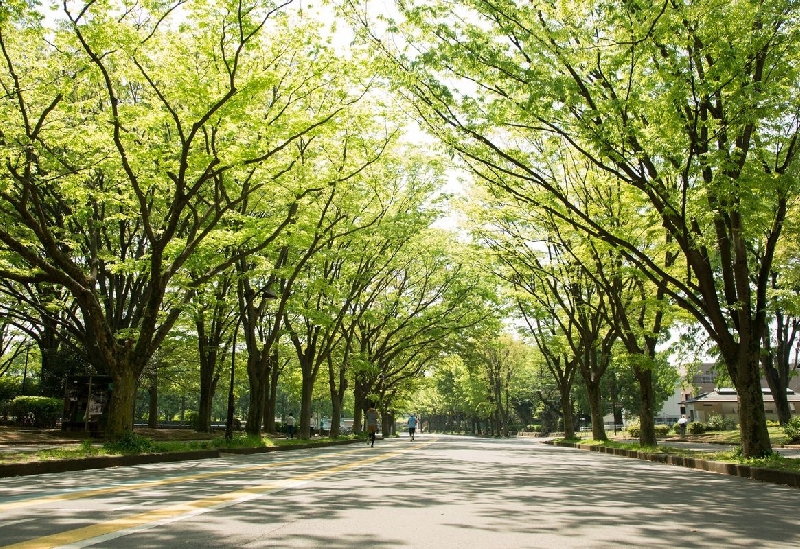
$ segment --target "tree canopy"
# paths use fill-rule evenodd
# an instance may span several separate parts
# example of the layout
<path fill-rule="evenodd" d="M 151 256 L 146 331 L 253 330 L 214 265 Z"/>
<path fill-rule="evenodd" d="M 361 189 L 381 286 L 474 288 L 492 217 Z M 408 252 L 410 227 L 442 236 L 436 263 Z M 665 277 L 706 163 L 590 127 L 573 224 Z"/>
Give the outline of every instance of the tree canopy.
<path fill-rule="evenodd" d="M 746 457 L 770 453 L 761 389 L 763 375 L 777 393 L 785 392 L 798 325 L 796 258 L 798 183 L 798 12 L 793 1 L 534 2 L 405 0 L 390 6 L 369 1 L 310 6 L 288 0 L 145 2 L 67 0 L 45 18 L 33 1 L 0 5 L 0 156 L 0 377 L 19 370 L 23 356 L 41 362 L 41 391 L 79 369 L 113 378 L 107 434 L 116 437 L 132 429 L 138 390 L 149 387 L 153 415 L 159 390 L 197 394 L 198 428 L 209 430 L 223 385 L 245 406 L 248 432 L 275 431 L 274 419 L 293 401 L 302 437 L 311 433 L 316 398 L 329 402 L 335 432 L 346 407 L 358 421 L 368 402 L 380 406 L 384 420 L 423 403 L 443 417 L 501 434 L 533 421 L 532 411 L 559 415 L 568 435 L 575 427 L 575 382 L 586 390 L 595 438 L 604 438 L 605 402 L 623 400 L 641 420 L 641 443 L 655 443 L 653 413 L 674 377 L 665 370 L 664 353 L 674 320 L 702 327 L 740 396 L 739 423 Z M 459 186 L 459 175 L 469 183 L 459 215 L 470 221 L 457 229 L 441 226 L 454 203 L 445 191 Z M 626 383 L 626 392 L 608 386 L 607 372 Z"/>

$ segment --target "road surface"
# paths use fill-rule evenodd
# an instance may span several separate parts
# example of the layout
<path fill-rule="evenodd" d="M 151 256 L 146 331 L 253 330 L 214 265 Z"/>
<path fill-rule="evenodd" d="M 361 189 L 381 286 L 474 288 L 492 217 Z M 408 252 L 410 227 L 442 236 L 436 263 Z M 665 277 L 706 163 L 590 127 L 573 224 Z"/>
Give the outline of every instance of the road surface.
<path fill-rule="evenodd" d="M 50 547 L 147 548 L 429 548 L 433 549 L 476 548 L 702 548 L 739 547 L 792 548 L 800 546 L 800 516 L 797 489 L 599 453 L 547 446 L 531 439 L 500 440 L 424 435 L 412 442 L 405 437 L 377 442 L 374 449 L 362 444 L 250 455 L 233 455 L 218 459 L 0 479 L 0 547 L 45 549 Z"/>

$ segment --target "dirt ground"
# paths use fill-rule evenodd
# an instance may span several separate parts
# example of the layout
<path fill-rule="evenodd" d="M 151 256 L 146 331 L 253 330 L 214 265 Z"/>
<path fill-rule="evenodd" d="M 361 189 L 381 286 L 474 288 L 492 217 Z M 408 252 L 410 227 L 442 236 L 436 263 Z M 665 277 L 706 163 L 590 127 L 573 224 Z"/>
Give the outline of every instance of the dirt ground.
<path fill-rule="evenodd" d="M 52 444 L 62 442 L 71 442 L 80 441 L 89 437 L 87 432 L 70 432 L 57 429 L 38 429 L 4 426 L 0 426 L 0 444 Z M 157 429 L 141 428 L 137 427 L 133 430 L 138 434 L 156 440 L 198 440 L 211 439 L 223 435 L 224 431 L 210 434 L 206 433 L 199 433 L 191 429 L 179 429 L 173 428 Z"/>

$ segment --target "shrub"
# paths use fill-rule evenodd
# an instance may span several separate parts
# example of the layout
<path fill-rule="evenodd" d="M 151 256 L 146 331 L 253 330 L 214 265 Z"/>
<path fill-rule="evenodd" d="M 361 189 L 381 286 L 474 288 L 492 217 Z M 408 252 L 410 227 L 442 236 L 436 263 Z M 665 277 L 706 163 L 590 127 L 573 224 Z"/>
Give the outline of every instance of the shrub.
<path fill-rule="evenodd" d="M 706 429 L 704 424 L 700 422 L 692 422 L 687 425 L 687 433 L 692 434 L 698 435 L 704 433 Z"/>
<path fill-rule="evenodd" d="M 779 421 L 771 420 L 767 420 L 766 423 L 767 427 L 780 427 L 780 423 Z"/>
<path fill-rule="evenodd" d="M 787 436 L 788 442 L 800 442 L 800 416 L 793 416 L 783 428 L 785 435 Z"/>
<path fill-rule="evenodd" d="M 639 421 L 633 421 L 627 425 L 625 429 L 629 437 L 634 438 L 639 438 L 641 434 L 641 427 Z M 655 434 L 657 436 L 665 436 L 668 434 L 670 427 L 667 425 L 662 424 L 658 424 L 654 426 Z"/>
<path fill-rule="evenodd" d="M 134 454 L 149 453 L 154 450 L 154 444 L 152 440 L 146 437 L 130 432 L 125 434 L 119 439 L 112 441 L 108 441 L 103 445 L 106 450 L 111 453 L 128 454 Z"/>
<path fill-rule="evenodd" d="M 736 429 L 736 422 L 733 418 L 711 413 L 706 422 L 706 431 L 727 431 Z"/>
<path fill-rule="evenodd" d="M 10 402 L 13 398 L 19 395 L 21 388 L 21 381 L 16 377 L 6 375 L 0 378 L 0 401 L 6 401 Z"/>
<path fill-rule="evenodd" d="M 18 396 L 9 403 L 9 413 L 15 417 L 18 424 L 41 428 L 53 428 L 60 417 L 63 410 L 63 402 L 61 399 L 37 396 Z"/>
<path fill-rule="evenodd" d="M 670 427 L 669 425 L 663 424 L 657 424 L 659 425 L 655 425 L 655 432 L 657 436 L 665 436 L 669 433 Z"/>
<path fill-rule="evenodd" d="M 199 427 L 200 422 L 200 418 L 199 413 L 195 410 L 187 410 L 184 416 L 184 423 L 190 426 L 195 429 Z"/>

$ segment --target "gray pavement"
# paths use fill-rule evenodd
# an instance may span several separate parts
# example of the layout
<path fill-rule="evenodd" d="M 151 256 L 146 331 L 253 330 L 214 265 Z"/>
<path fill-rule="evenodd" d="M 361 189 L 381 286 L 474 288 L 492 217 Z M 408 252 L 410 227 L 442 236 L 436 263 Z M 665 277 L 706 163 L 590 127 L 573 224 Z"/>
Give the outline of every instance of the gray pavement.
<path fill-rule="evenodd" d="M 360 445 L 163 464 L 0 480 L 0 544 L 28 544 L 15 547 L 192 548 L 413 548 L 428 549 L 499 548 L 617 549 L 622 547 L 663 548 L 787 548 L 800 546 L 800 517 L 796 512 L 797 489 L 695 470 L 567 448 L 552 447 L 529 439 L 498 440 L 422 435 L 413 444 L 405 437 L 376 443 L 375 449 Z"/>

